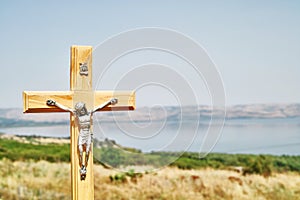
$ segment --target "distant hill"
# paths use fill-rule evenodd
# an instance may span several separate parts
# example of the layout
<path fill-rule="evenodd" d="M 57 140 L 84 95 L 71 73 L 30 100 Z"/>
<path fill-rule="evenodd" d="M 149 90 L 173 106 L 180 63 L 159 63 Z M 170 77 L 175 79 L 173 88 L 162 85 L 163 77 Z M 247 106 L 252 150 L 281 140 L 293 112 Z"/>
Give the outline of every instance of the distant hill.
<path fill-rule="evenodd" d="M 177 107 L 173 106 L 167 107 L 155 107 L 151 108 L 145 107 L 139 108 L 135 111 L 123 112 L 125 111 L 117 112 L 105 112 L 97 113 L 97 120 L 101 119 L 101 122 L 112 122 L 116 119 L 123 122 L 129 122 L 131 121 L 138 122 L 159 121 L 164 120 L 168 121 L 195 120 L 199 119 L 204 120 L 210 119 L 212 115 L 218 117 L 222 116 L 223 111 L 219 109 L 212 110 L 212 107 L 200 105 L 202 106 L 191 106 Z M 300 104 L 251 104 L 247 105 L 237 105 L 226 107 L 226 119 L 255 118 L 287 118 L 300 117 Z M 0 109 L 0 127 L 29 126 L 55 125 L 60 124 L 69 124 L 69 113 L 53 113 L 23 114 L 21 109 L 13 108 L 11 109 Z"/>

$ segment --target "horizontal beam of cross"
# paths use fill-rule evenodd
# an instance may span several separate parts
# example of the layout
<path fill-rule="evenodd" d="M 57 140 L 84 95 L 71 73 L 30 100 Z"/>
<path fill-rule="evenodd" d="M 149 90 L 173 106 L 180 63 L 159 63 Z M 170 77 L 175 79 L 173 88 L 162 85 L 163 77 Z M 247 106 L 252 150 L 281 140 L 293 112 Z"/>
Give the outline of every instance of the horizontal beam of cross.
<path fill-rule="evenodd" d="M 25 91 L 23 94 L 24 107 L 23 108 L 23 113 L 59 112 L 66 112 L 56 107 L 46 105 L 46 100 L 50 99 L 54 100 L 67 107 L 72 108 L 75 106 L 73 101 L 75 93 L 74 91 L 44 91 L 34 92 Z M 108 106 L 100 111 L 108 111 L 112 110 L 116 111 L 127 110 L 135 110 L 135 92 L 129 91 L 120 91 L 116 92 L 112 91 L 94 91 L 94 105 L 100 105 L 105 102 L 110 100 L 112 98 L 117 98 L 119 103 L 113 106 L 114 107 Z"/>

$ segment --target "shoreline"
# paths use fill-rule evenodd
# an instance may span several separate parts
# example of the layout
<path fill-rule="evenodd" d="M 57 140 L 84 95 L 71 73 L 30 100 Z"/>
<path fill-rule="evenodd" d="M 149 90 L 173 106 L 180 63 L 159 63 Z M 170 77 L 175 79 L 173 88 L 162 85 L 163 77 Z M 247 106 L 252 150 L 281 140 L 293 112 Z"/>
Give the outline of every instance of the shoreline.
<path fill-rule="evenodd" d="M 32 135 L 28 135 L 12 134 L 0 132 L 0 139 L 11 139 L 19 142 L 37 144 L 46 144 L 44 145 L 51 144 L 69 144 L 70 142 L 70 137 L 68 136 L 63 137 L 61 136 L 52 136 Z M 279 156 L 300 156 L 300 150 L 298 154 L 288 154 L 284 153 L 280 154 L 260 153 L 242 153 L 229 151 L 225 152 L 221 152 L 213 151 L 207 154 L 218 154 L 239 155 L 254 155 L 258 156 L 258 155 Z M 165 152 L 182 153 L 186 152 L 189 153 L 198 153 L 194 151 L 167 151 Z M 134 149 L 140 151 L 142 150 L 131 147 L 123 147 L 126 148 Z M 116 141 L 107 139 L 109 141 L 117 144 Z M 94 139 L 94 143 L 99 142 L 97 139 Z M 145 153 L 151 153 L 149 152 L 142 152 Z M 294 145 L 299 143 L 293 143 Z M 121 145 L 118 146 L 122 147 Z"/>
<path fill-rule="evenodd" d="M 51 143 L 58 144 L 66 144 L 70 143 L 70 137 L 50 137 L 46 136 L 30 135 L 21 135 L 7 134 L 4 133 L 0 134 L 0 139 L 9 139 L 14 140 L 19 142 L 35 144 L 53 144 Z"/>

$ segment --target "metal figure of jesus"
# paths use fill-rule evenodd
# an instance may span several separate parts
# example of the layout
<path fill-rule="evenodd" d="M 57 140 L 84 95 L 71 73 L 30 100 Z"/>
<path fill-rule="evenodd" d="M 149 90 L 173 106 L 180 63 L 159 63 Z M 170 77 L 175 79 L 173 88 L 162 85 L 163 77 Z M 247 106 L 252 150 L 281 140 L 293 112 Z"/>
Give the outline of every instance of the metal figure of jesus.
<path fill-rule="evenodd" d="M 55 106 L 61 109 L 69 112 L 73 114 L 77 120 L 79 132 L 78 139 L 79 161 L 80 167 L 81 165 L 80 173 L 81 179 L 84 180 L 86 176 L 87 171 L 86 167 L 88 163 L 89 155 L 93 138 L 93 134 L 91 130 L 92 120 L 93 113 L 106 107 L 110 105 L 114 105 L 118 103 L 118 101 L 116 98 L 112 98 L 112 99 L 100 105 L 94 109 L 90 111 L 88 111 L 85 105 L 85 103 L 81 102 L 76 103 L 74 109 L 66 107 L 59 103 L 51 99 L 47 100 L 46 103 L 49 106 Z M 84 149 L 86 154 L 85 156 L 85 160 L 83 163 L 83 155 Z"/>

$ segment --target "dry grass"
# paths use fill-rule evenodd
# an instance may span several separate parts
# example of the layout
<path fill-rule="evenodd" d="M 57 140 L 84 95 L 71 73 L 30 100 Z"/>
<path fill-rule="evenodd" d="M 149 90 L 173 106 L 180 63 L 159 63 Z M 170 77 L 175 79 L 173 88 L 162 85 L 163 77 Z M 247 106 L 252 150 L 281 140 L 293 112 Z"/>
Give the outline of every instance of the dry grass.
<path fill-rule="evenodd" d="M 275 174 L 268 178 L 258 175 L 243 176 L 237 172 L 221 170 L 214 170 L 210 169 L 204 170 L 180 170 L 176 168 L 166 168 L 156 172 L 133 178 L 127 177 L 122 181 L 111 181 L 109 176 L 120 172 L 105 169 L 97 165 L 94 170 L 95 178 L 95 200 L 115 199 L 117 200 L 136 199 L 140 200 L 157 199 L 191 200 L 212 199 L 287 199 L 300 199 L 300 175 L 295 173 Z M 0 163 L 0 199 L 70 199 L 70 166 L 66 163 L 49 163 L 44 161 L 36 162 L 12 162 L 8 160 L 2 160 Z"/>
<path fill-rule="evenodd" d="M 212 199 L 267 199 L 279 199 L 283 200 L 300 199 L 300 175 L 291 173 L 287 174 L 276 174 L 268 178 L 258 175 L 243 176 L 237 172 L 221 170 L 214 170 L 210 169 L 204 170 L 180 170 L 176 168 L 166 168 L 159 171 L 157 173 L 147 174 L 136 180 L 132 181 L 129 179 L 124 183 L 112 183 L 105 177 L 113 172 L 97 168 L 95 170 L 96 180 L 95 193 L 96 199 L 137 199 L 141 200 L 145 199 L 170 199 L 181 200 L 185 199 L 189 200 Z"/>
<path fill-rule="evenodd" d="M 70 199 L 70 191 L 69 184 L 70 186 L 69 174 L 70 168 L 67 163 L 50 163 L 45 161 L 35 162 L 12 162 L 9 160 L 2 160 L 0 163 L 0 200 L 13 199 Z"/>

